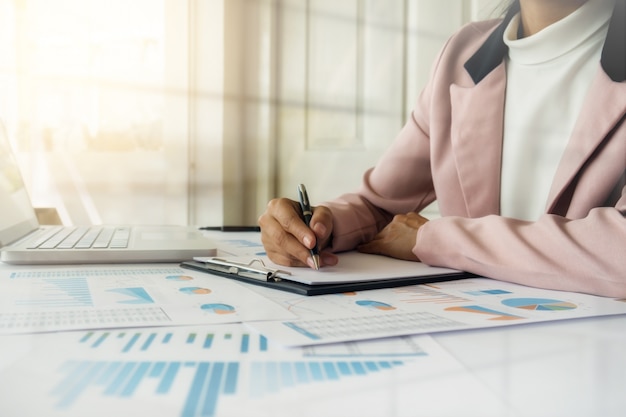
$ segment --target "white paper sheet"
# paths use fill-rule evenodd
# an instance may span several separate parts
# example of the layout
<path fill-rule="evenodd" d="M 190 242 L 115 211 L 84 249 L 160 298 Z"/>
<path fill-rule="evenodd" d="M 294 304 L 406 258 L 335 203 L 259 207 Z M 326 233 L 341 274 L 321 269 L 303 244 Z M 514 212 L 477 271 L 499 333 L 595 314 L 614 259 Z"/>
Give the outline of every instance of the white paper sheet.
<path fill-rule="evenodd" d="M 288 346 L 310 345 L 351 340 L 362 340 L 371 338 L 510 325 L 608 315 L 626 314 L 626 301 L 583 294 L 539 289 L 483 278 L 473 278 L 461 280 L 377 290 L 307 297 L 261 288 L 252 289 L 275 301 L 297 315 L 300 320 L 249 323 L 250 327 L 271 339 Z"/>
<path fill-rule="evenodd" d="M 228 261 L 234 261 L 248 266 L 256 259 L 260 259 L 266 268 L 281 271 L 276 275 L 283 279 L 310 285 L 379 281 L 386 279 L 421 277 L 430 277 L 440 275 L 461 274 L 461 271 L 445 268 L 434 267 L 418 262 L 405 261 L 382 256 L 373 255 L 356 252 L 347 252 L 339 255 L 339 263 L 335 266 L 327 266 L 318 270 L 302 267 L 287 267 L 275 264 L 266 257 L 258 257 L 242 256 L 229 258 L 221 256 L 216 257 L 221 260 Z M 212 259 L 211 257 L 196 257 L 195 260 L 202 262 Z"/>
<path fill-rule="evenodd" d="M 340 253 L 340 263 L 335 266 L 322 268 L 318 271 L 308 268 L 294 268 L 275 264 L 268 259 L 260 239 L 260 232 L 233 232 L 225 233 L 207 232 L 207 236 L 218 243 L 218 257 L 225 259 L 246 263 L 253 259 L 261 259 L 267 267 L 289 272 L 286 278 L 301 283 L 310 284 L 345 283 L 367 281 L 376 281 L 386 278 L 400 278 L 426 276 L 458 273 L 459 271 L 447 268 L 432 267 L 422 263 L 406 261 L 355 252 Z"/>
<path fill-rule="evenodd" d="M 0 337 L 0 352 L 13 344 L 26 352 L 20 359 L 0 371 L 0 392 L 8 393 L 0 403 L 0 416 L 41 417 L 177 416 L 181 417 L 246 416 L 364 416 L 507 416 L 507 410 L 496 397 L 428 336 L 419 336 L 287 350 L 276 346 L 263 337 L 248 331 L 240 325 L 211 325 L 211 326 L 80 332 Z"/>
<path fill-rule="evenodd" d="M 149 265 L 63 266 L 20 267 L 0 265 L 0 333 L 16 333 L 81 329 L 241 322 L 242 321 L 287 319 L 295 317 L 282 307 L 233 281 L 171 265 Z"/>

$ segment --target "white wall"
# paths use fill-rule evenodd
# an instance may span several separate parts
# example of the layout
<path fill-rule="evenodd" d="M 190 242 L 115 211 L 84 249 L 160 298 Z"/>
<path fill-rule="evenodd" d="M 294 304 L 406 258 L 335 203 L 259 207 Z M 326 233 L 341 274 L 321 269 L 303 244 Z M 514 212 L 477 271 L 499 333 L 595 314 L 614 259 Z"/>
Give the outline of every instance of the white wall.
<path fill-rule="evenodd" d="M 261 83 L 238 84 L 240 97 L 247 97 L 248 105 L 232 109 L 229 120 L 246 127 L 246 133 L 237 138 L 257 152 L 241 156 L 238 162 L 244 175 L 227 184 L 238 190 L 245 190 L 245 196 L 233 196 L 224 203 L 233 207 L 231 223 L 254 223 L 270 198 L 277 196 L 295 197 L 297 183 L 306 183 L 314 204 L 354 189 L 359 183 L 363 171 L 374 164 L 402 126 L 429 74 L 433 59 L 447 38 L 465 22 L 493 15 L 499 0 L 462 1 L 458 0 L 299 0 L 235 1 L 243 9 L 254 9 L 261 18 L 251 25 L 250 15 L 240 11 L 246 28 L 240 41 L 256 53 L 240 55 L 237 68 L 272 74 Z M 247 207 L 247 213 L 237 212 L 236 207 Z M 268 112 L 262 113 L 263 103 L 269 104 Z M 258 166 L 249 157 L 266 163 Z M 437 215 L 435 206 L 427 215 Z"/>

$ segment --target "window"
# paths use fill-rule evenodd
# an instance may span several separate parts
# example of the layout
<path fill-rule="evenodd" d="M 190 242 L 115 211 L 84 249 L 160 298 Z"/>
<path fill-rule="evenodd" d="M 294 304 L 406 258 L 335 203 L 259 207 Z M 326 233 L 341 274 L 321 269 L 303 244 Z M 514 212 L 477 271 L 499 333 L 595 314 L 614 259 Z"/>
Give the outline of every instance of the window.
<path fill-rule="evenodd" d="M 0 117 L 7 126 L 35 206 L 56 208 L 65 224 L 101 223 L 254 224 L 270 197 L 295 195 L 295 184 L 305 182 L 316 202 L 355 188 L 363 171 L 375 162 L 403 124 L 428 74 L 432 60 L 447 37 L 468 19 L 491 12 L 499 0 L 229 0 L 0 0 Z"/>
<path fill-rule="evenodd" d="M 55 207 L 65 224 L 114 222 L 123 223 L 160 223 L 183 224 L 197 221 L 194 202 L 199 168 L 195 155 L 197 135 L 202 129 L 192 112 L 217 102 L 221 104 L 221 32 L 216 36 L 212 28 L 222 29 L 221 1 L 180 2 L 175 0 L 0 0 L 2 36 L 0 47 L 3 58 L 0 70 L 0 116 L 7 126 L 34 205 L 42 207 Z M 194 76 L 197 64 L 207 68 L 205 60 L 212 60 L 213 73 L 205 73 L 201 82 Z M 193 48 L 203 48 L 204 60 L 191 60 Z M 220 177 L 204 172 L 204 178 Z M 206 39 L 201 45 L 196 39 Z M 190 27 L 198 31 L 190 34 Z"/>

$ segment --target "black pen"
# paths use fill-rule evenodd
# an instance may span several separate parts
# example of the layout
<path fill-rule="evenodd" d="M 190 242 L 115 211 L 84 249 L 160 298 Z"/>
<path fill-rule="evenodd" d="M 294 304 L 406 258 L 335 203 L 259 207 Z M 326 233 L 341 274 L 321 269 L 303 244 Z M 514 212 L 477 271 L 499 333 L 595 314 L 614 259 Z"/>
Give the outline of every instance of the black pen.
<path fill-rule="evenodd" d="M 304 185 L 299 183 L 298 190 L 300 206 L 302 211 L 306 225 L 310 227 L 310 223 L 312 216 L 312 211 L 308 194 Z M 315 245 L 310 251 L 316 270 L 320 270 L 320 260 L 318 248 L 317 241 Z"/>
<path fill-rule="evenodd" d="M 204 226 L 199 228 L 199 230 L 215 231 L 230 232 L 260 232 L 260 226 Z"/>

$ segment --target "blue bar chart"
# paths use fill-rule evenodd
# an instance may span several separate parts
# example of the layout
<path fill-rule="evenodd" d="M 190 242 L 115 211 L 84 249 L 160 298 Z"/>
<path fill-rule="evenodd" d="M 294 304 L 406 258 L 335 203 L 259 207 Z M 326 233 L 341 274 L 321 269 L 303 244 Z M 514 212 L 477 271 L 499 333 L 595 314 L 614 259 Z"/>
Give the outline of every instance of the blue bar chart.
<path fill-rule="evenodd" d="M 27 299 L 16 300 L 16 305 L 21 306 L 50 308 L 61 307 L 92 307 L 93 303 L 91 294 L 85 277 L 73 277 L 71 278 L 46 278 L 42 279 L 34 295 L 29 295 Z"/>
<path fill-rule="evenodd" d="M 213 417 L 236 404 L 244 404 L 250 401 L 273 401 L 287 392 L 303 392 L 319 390 L 330 383 L 369 383 L 371 375 L 377 374 L 382 377 L 391 370 L 428 355 L 413 339 L 396 340 L 391 345 L 384 341 L 372 341 L 355 344 L 318 347 L 307 349 L 286 349 L 272 344 L 263 336 L 240 325 L 209 326 L 100 330 L 42 336 L 50 341 L 42 343 L 42 363 L 48 363 L 49 346 L 57 343 L 49 340 L 62 338 L 68 348 L 50 368 L 53 372 L 45 388 L 47 400 L 55 412 L 49 415 L 82 415 L 97 402 L 110 411 L 125 409 L 131 400 L 163 402 L 171 407 L 170 414 L 182 417 Z"/>
<path fill-rule="evenodd" d="M 69 409 L 88 390 L 95 390 L 99 395 L 115 398 L 131 398 L 141 385 L 150 380 L 156 380 L 155 395 L 168 395 L 176 383 L 188 383 L 187 395 L 182 406 L 180 417 L 212 417 L 217 414 L 220 397 L 245 394 L 246 388 L 241 386 L 240 379 L 241 368 L 245 366 L 250 369 L 247 395 L 254 398 L 275 394 L 283 389 L 341 379 L 365 377 L 369 374 L 384 371 L 404 364 L 402 360 L 352 361 L 254 361 L 250 362 L 228 361 L 174 361 L 170 362 L 158 361 L 68 361 L 62 367 L 61 371 L 64 376 L 52 391 L 52 395 L 57 397 L 57 409 Z"/>
<path fill-rule="evenodd" d="M 240 354 L 266 352 L 268 348 L 268 341 L 264 336 L 258 334 L 205 331 L 194 330 L 185 332 L 178 331 L 157 329 L 153 331 L 143 329 L 134 331 L 130 330 L 95 331 L 84 332 L 77 342 L 84 347 L 91 350 L 104 349 L 110 352 L 127 353 L 147 352 L 152 350 L 160 352 L 175 352 L 183 350 L 187 352 L 202 351 L 221 351 L 236 352 Z"/>

